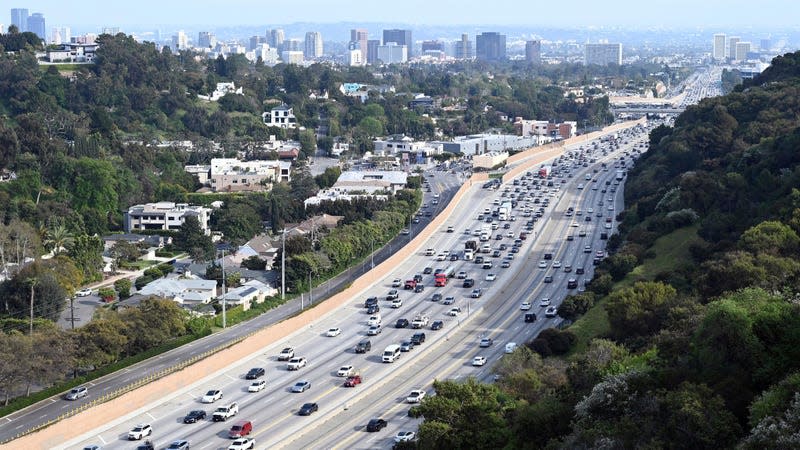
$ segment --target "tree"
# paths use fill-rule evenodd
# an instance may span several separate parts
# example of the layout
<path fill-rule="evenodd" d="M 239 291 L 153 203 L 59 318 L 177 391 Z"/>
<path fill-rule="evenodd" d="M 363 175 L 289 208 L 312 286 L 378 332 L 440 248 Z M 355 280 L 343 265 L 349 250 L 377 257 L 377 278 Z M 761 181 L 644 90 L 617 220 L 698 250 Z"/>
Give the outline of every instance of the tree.
<path fill-rule="evenodd" d="M 622 338 L 643 336 L 647 336 L 660 330 L 667 319 L 668 313 L 676 300 L 677 292 L 671 286 L 656 282 L 636 282 L 633 287 L 614 292 L 609 295 L 605 305 L 614 334 Z"/>
<path fill-rule="evenodd" d="M 120 299 L 124 299 L 130 297 L 130 291 L 132 286 L 132 282 L 126 278 L 122 278 L 114 281 L 114 287 L 118 294 Z"/>
<path fill-rule="evenodd" d="M 73 338 L 75 342 L 77 366 L 85 368 L 101 367 L 118 361 L 124 350 L 127 342 L 127 338 L 124 333 L 125 324 L 121 322 L 119 317 L 114 313 L 93 320 L 73 332 Z"/>
<path fill-rule="evenodd" d="M 196 261 L 204 261 L 212 259 L 215 253 L 214 245 L 210 237 L 206 235 L 200 226 L 197 217 L 191 216 L 187 216 L 184 221 L 173 240 L 173 245 L 178 249 L 184 251 L 189 252 Z"/>
<path fill-rule="evenodd" d="M 740 242 L 740 246 L 745 250 L 755 254 L 762 253 L 766 253 L 775 256 L 783 255 L 787 256 L 796 254 L 800 242 L 800 238 L 792 228 L 778 221 L 765 221 L 747 230 L 741 235 Z"/>
<path fill-rule="evenodd" d="M 594 295 L 590 292 L 585 292 L 580 294 L 567 296 L 558 308 L 558 315 L 566 319 L 574 321 L 579 317 L 587 312 L 594 304 Z"/>
<path fill-rule="evenodd" d="M 153 298 L 149 298 L 142 301 L 138 307 L 126 309 L 120 314 L 120 318 L 125 325 L 124 332 L 127 340 L 126 345 L 126 353 L 130 355 L 161 345 L 184 334 L 186 330 L 186 312 L 172 300 Z"/>
<path fill-rule="evenodd" d="M 125 241 L 118 241 L 110 248 L 110 254 L 120 268 L 122 267 L 127 263 L 135 262 L 141 256 L 142 252 L 137 244 Z"/>
<path fill-rule="evenodd" d="M 103 244 L 100 238 L 96 236 L 81 235 L 74 238 L 73 244 L 69 251 L 69 255 L 75 264 L 83 273 L 86 280 L 98 280 L 101 276 L 101 271 L 104 265 L 102 257 L 103 248 Z"/>
<path fill-rule="evenodd" d="M 763 419 L 752 429 L 750 434 L 743 443 L 742 448 L 749 450 L 764 449 L 776 450 L 788 448 L 795 448 L 800 447 L 800 393 L 796 392 L 790 406 L 781 414 L 773 416 L 768 416 Z"/>

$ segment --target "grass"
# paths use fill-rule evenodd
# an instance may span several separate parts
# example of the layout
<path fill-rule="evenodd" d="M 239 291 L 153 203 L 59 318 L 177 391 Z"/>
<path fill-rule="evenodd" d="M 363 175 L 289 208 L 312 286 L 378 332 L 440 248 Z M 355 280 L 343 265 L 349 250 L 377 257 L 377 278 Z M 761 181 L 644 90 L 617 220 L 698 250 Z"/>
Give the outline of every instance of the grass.
<path fill-rule="evenodd" d="M 125 263 L 123 268 L 129 270 L 139 270 L 148 268 L 159 263 L 158 261 L 151 261 L 137 260 L 137 261 Z"/>
<path fill-rule="evenodd" d="M 658 274 L 678 269 L 684 262 L 690 260 L 689 247 L 698 240 L 697 232 L 700 225 L 681 228 L 657 239 L 651 249 L 655 257 L 646 260 L 640 265 L 636 267 L 621 281 L 615 285 L 614 289 L 630 287 L 637 281 L 647 281 L 654 280 Z"/>
<path fill-rule="evenodd" d="M 654 280 L 658 274 L 678 269 L 684 262 L 690 259 L 689 248 L 691 244 L 699 239 L 697 233 L 699 225 L 679 229 L 657 239 L 651 249 L 655 257 L 646 259 L 622 280 L 613 286 L 612 291 L 630 287 L 637 281 L 643 281 Z M 595 338 L 608 335 L 610 331 L 608 316 L 602 300 L 596 304 L 584 315 L 568 328 L 577 337 L 576 342 L 569 354 L 571 356 L 581 354 L 587 349 L 590 341 Z"/>

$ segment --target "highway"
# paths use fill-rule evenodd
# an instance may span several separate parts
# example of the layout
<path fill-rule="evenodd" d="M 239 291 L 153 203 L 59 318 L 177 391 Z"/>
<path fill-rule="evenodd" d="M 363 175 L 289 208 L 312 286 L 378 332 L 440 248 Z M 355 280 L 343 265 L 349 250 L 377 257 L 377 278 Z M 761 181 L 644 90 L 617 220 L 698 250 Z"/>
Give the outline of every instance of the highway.
<path fill-rule="evenodd" d="M 252 420 L 257 448 L 389 448 L 398 429 L 415 429 L 417 422 L 407 420 L 407 406 L 402 401 L 411 389 L 427 388 L 435 378 L 462 378 L 469 375 L 490 381 L 491 364 L 501 356 L 505 343 L 530 341 L 540 330 L 557 324 L 558 318 L 546 319 L 537 301 L 548 296 L 556 307 L 567 293 L 566 278 L 575 277 L 580 286 L 592 276 L 592 256 L 603 247 L 599 235 L 605 230 L 605 219 L 622 210 L 622 188 L 613 193 L 615 172 L 612 162 L 618 155 L 646 141 L 646 133 L 621 132 L 629 144 L 621 144 L 618 151 L 605 157 L 596 149 L 597 163 L 584 166 L 566 158 L 560 167 L 570 166 L 571 175 L 563 184 L 555 177 L 555 186 L 536 189 L 506 183 L 496 191 L 473 186 L 462 203 L 472 207 L 459 209 L 429 240 L 423 249 L 343 307 L 283 340 L 254 349 L 251 357 L 220 373 L 214 373 L 155 404 L 120 418 L 59 448 L 79 449 L 91 444 L 113 449 L 136 447 L 125 439 L 128 431 L 137 423 L 151 423 L 154 431 L 152 439 L 160 449 L 175 439 L 187 439 L 195 449 L 228 448 L 227 431 L 235 420 Z M 461 253 L 468 238 L 465 229 L 474 230 L 486 223 L 476 221 L 478 213 L 513 194 L 516 188 L 528 193 L 514 211 L 516 221 L 501 222 L 487 243 L 495 250 L 503 243 L 508 247 L 493 259 L 492 269 L 483 269 L 472 261 L 439 261 L 423 254 L 426 248 Z M 425 291 L 417 293 L 400 289 L 401 306 L 393 309 L 385 298 L 394 278 L 407 280 L 427 267 L 442 268 L 452 265 L 469 273 L 484 294 L 478 299 L 469 299 L 470 289 L 461 287 L 461 280 L 451 279 L 447 287 L 433 288 L 433 275 L 424 275 Z M 409 338 L 417 330 L 393 328 L 397 318 L 411 319 L 421 314 L 444 322 L 444 329 L 435 331 L 425 326 L 426 342 L 389 364 L 380 362 L 383 348 Z M 367 322 L 363 301 L 369 296 L 379 296 L 383 332 L 371 337 L 372 351 L 357 355 L 353 349 L 357 342 L 366 338 Z M 225 423 L 204 422 L 186 425 L 181 422 L 184 415 L 194 409 L 211 410 L 234 401 L 239 404 L 239 415 Z M 534 211 L 545 198 L 551 200 L 542 217 L 533 226 L 534 235 L 523 241 L 518 254 L 508 252 L 528 220 L 521 212 L 526 201 Z M 285 362 L 277 362 L 277 355 L 284 346 L 292 346 L 309 364 L 297 371 L 287 371 Z M 266 390 L 249 394 L 244 374 L 252 367 L 265 367 Z M 335 374 L 341 365 L 352 365 L 362 374 L 364 383 L 353 388 L 341 387 L 344 379 Z M 362 432 L 367 421 L 375 416 L 389 420 L 389 427 L 378 433 Z M 531 300 L 538 319 L 534 324 L 524 323 L 519 306 L 523 300 Z M 209 389 L 221 389 L 225 397 L 211 405 L 200 403 L 199 398 Z M 308 417 L 297 416 L 298 407 L 307 402 L 319 403 L 319 411 Z M 431 179 L 432 193 L 447 187 L 446 174 L 437 171 Z M 290 393 L 291 386 L 299 380 L 311 381 L 311 389 L 302 393 Z M 455 297 L 453 306 L 430 300 L 434 293 Z M 567 150 L 577 154 L 582 146 L 587 161 L 591 142 L 582 142 Z M 478 369 L 469 364 L 477 354 L 487 357 L 488 363 Z M 478 350 L 478 340 L 485 336 L 494 338 L 494 346 Z M 544 270 L 537 267 L 545 252 L 554 254 Z M 565 216 L 569 206 L 583 211 L 582 216 Z M 340 327 L 341 335 L 326 337 L 327 328 Z M 463 310 L 457 317 L 445 314 L 455 305 Z M 509 268 L 500 268 L 501 261 L 511 256 Z M 495 281 L 486 280 L 487 272 L 498 275 Z M 585 221 L 589 208 L 594 208 L 590 222 Z M 546 275 L 553 276 L 553 283 L 542 283 Z M 598 164 L 607 161 L 609 170 L 603 171 Z M 566 264 L 571 264 L 574 272 L 563 272 Z M 554 261 L 561 261 L 562 268 L 552 268 Z M 454 230 L 450 234 L 443 229 L 452 224 Z M 574 241 L 566 241 L 567 234 L 575 234 Z M 585 274 L 576 275 L 578 267 L 584 267 Z"/>

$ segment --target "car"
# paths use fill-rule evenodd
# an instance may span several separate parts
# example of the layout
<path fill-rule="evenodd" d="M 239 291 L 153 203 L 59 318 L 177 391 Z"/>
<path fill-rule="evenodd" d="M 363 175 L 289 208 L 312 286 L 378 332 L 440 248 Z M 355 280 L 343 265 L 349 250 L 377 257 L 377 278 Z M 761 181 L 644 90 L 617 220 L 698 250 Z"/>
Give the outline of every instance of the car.
<path fill-rule="evenodd" d="M 145 441 L 139 444 L 136 448 L 136 450 L 155 450 L 155 447 L 153 443 L 149 440 L 145 440 Z M 95 447 L 90 449 L 88 448 L 84 448 L 84 450 L 100 450 L 100 446 L 92 446 Z"/>
<path fill-rule="evenodd" d="M 485 357 L 483 356 L 475 356 L 472 361 L 472 366 L 477 366 L 475 367 L 483 366 L 485 365 L 487 361 Z"/>
<path fill-rule="evenodd" d="M 248 387 L 248 392 L 259 392 L 264 389 L 266 388 L 267 384 L 265 380 L 259 380 L 252 382 Z"/>
<path fill-rule="evenodd" d="M 547 268 L 547 262 L 543 260 L 538 263 L 538 268 L 544 269 Z"/>
<path fill-rule="evenodd" d="M 413 292 L 416 293 L 423 292 L 424 290 L 424 285 L 421 283 L 419 283 L 414 287 Z M 395 299 L 395 301 L 399 301 L 399 299 Z"/>
<path fill-rule="evenodd" d="M 390 306 L 395 309 L 400 308 L 402 305 L 402 300 L 398 298 L 397 298 L 393 300 L 392 301 L 390 305 Z"/>
<path fill-rule="evenodd" d="M 366 431 L 371 432 L 377 432 L 386 427 L 387 425 L 386 420 L 378 418 L 374 418 L 376 419 L 371 419 L 368 423 L 366 427 Z"/>
<path fill-rule="evenodd" d="M 79 290 L 74 294 L 78 297 L 86 297 L 92 295 L 92 290 L 88 288 L 84 288 Z"/>
<path fill-rule="evenodd" d="M 300 408 L 298 412 L 298 415 L 303 416 L 308 416 L 317 411 L 318 411 L 318 404 L 316 403 L 304 403 Z"/>
<path fill-rule="evenodd" d="M 437 302 L 441 301 L 443 297 L 441 293 L 436 293 L 432 296 L 431 301 L 436 302 Z"/>
<path fill-rule="evenodd" d="M 381 333 L 382 330 L 380 325 L 375 325 L 368 328 L 367 335 L 372 336 L 376 336 Z"/>
<path fill-rule="evenodd" d="M 462 284 L 462 287 L 466 288 L 470 288 L 474 286 L 474 279 L 468 278 L 464 280 Z"/>
<path fill-rule="evenodd" d="M 310 381 L 306 380 L 302 380 L 297 382 L 292 386 L 291 391 L 293 393 L 302 393 L 311 388 L 311 384 Z"/>
<path fill-rule="evenodd" d="M 473 289 L 471 293 L 471 298 L 480 298 L 482 295 L 482 289 L 478 288 L 477 289 Z"/>
<path fill-rule="evenodd" d="M 257 368 L 251 368 L 248 372 L 245 377 L 245 379 L 250 380 L 254 380 L 260 378 L 260 377 L 265 375 L 265 369 L 260 367 L 255 367 Z"/>
<path fill-rule="evenodd" d="M 557 308 L 554 306 L 550 306 L 546 309 L 545 316 L 548 317 L 556 317 L 557 313 Z"/>
<path fill-rule="evenodd" d="M 580 275 L 585 273 L 585 269 L 582 267 L 577 267 L 575 273 L 579 275 Z"/>
<path fill-rule="evenodd" d="M 562 264 L 559 260 L 553 262 L 553 268 L 561 268 Z"/>
<path fill-rule="evenodd" d="M 409 322 L 408 320 L 404 318 L 401 318 L 397 320 L 395 326 L 397 328 L 406 328 L 409 326 Z"/>
<path fill-rule="evenodd" d="M 405 228 L 401 230 L 401 234 L 404 235 L 409 235 L 410 233 L 410 231 L 406 228 Z"/>
<path fill-rule="evenodd" d="M 251 438 L 238 438 L 229 445 L 228 450 L 251 450 L 255 448 L 255 440 Z"/>
<path fill-rule="evenodd" d="M 497 277 L 497 275 L 493 273 L 488 273 L 485 278 L 486 281 L 495 281 Z"/>
<path fill-rule="evenodd" d="M 351 376 L 350 376 L 346 379 L 344 383 L 344 387 L 354 387 L 362 383 L 362 378 L 360 375 L 356 374 Z"/>
<path fill-rule="evenodd" d="M 453 307 L 448 311 L 448 315 L 452 317 L 456 317 L 457 316 L 461 313 L 461 309 L 458 307 Z"/>
<path fill-rule="evenodd" d="M 189 442 L 186 440 L 177 440 L 170 443 L 170 445 L 165 449 L 170 450 L 189 450 L 190 446 Z"/>
<path fill-rule="evenodd" d="M 400 348 L 401 352 L 409 352 L 414 347 L 414 343 L 412 341 L 408 340 L 409 341 L 402 341 L 400 345 Z"/>
<path fill-rule="evenodd" d="M 570 273 L 572 270 L 572 266 L 568 264 L 563 267 L 565 273 Z"/>
<path fill-rule="evenodd" d="M 394 440 L 397 443 L 406 442 L 410 442 L 414 440 L 416 435 L 414 431 L 400 431 L 395 435 Z"/>
<path fill-rule="evenodd" d="M 445 297 L 442 303 L 444 305 L 449 305 L 453 304 L 455 300 L 454 296 L 449 296 Z"/>
<path fill-rule="evenodd" d="M 381 325 L 382 323 L 382 319 L 380 315 L 373 315 L 368 319 L 367 324 L 368 326 Z"/>
<path fill-rule="evenodd" d="M 422 390 L 412 390 L 408 396 L 407 395 L 406 402 L 409 403 L 420 403 L 422 399 L 424 399 L 426 395 L 426 391 Z"/>
<path fill-rule="evenodd" d="M 491 346 L 492 344 L 493 346 L 493 340 L 490 338 L 482 338 L 479 345 L 482 348 L 486 348 Z"/>
<path fill-rule="evenodd" d="M 591 253 L 592 251 L 592 247 L 588 245 L 586 247 L 585 245 L 583 252 L 586 253 Z"/>
<path fill-rule="evenodd" d="M 338 327 L 332 327 L 334 328 L 329 328 L 326 334 L 329 337 L 334 337 L 339 335 L 340 333 L 341 335 L 341 329 Z"/>
<path fill-rule="evenodd" d="M 389 291 L 386 298 L 391 301 L 392 300 L 397 299 L 399 296 L 398 290 L 397 289 L 393 289 Z"/>
<path fill-rule="evenodd" d="M 88 396 L 88 389 L 82 386 L 78 387 L 72 389 L 64 395 L 65 400 L 77 400 L 84 397 Z"/>
<path fill-rule="evenodd" d="M 553 281 L 553 276 L 551 275 L 546 275 L 543 281 L 545 283 L 552 283 Z"/>
<path fill-rule="evenodd" d="M 98 445 L 94 445 L 90 444 L 90 445 L 85 446 L 84 445 L 83 450 L 102 450 L 102 447 Z M 147 449 L 150 450 L 155 450 L 153 449 Z"/>
<path fill-rule="evenodd" d="M 500 268 L 509 268 L 510 266 L 510 261 L 506 260 L 504 260 L 501 264 Z"/>
<path fill-rule="evenodd" d="M 353 366 L 351 365 L 343 365 L 345 366 L 341 366 L 337 372 L 337 376 L 340 377 L 348 377 L 354 374 L 355 370 Z"/>
<path fill-rule="evenodd" d="M 195 423 L 201 420 L 204 420 L 207 416 L 206 412 L 202 410 L 191 410 L 184 418 L 182 423 L 187 424 Z"/>
<path fill-rule="evenodd" d="M 399 278 L 395 278 L 392 282 L 390 287 L 397 288 L 401 287 L 402 283 L 402 280 Z"/>
<path fill-rule="evenodd" d="M 363 340 L 358 343 L 355 347 L 355 353 L 360 354 L 366 353 L 371 350 L 371 342 L 368 340 Z"/>
<path fill-rule="evenodd" d="M 150 424 L 138 424 L 131 429 L 128 434 L 128 440 L 140 440 L 152 434 L 152 428 Z"/>
<path fill-rule="evenodd" d="M 212 389 L 208 391 L 201 399 L 201 403 L 212 403 L 223 398 L 223 394 L 221 390 Z"/>
<path fill-rule="evenodd" d="M 431 324 L 431 330 L 439 330 L 443 328 L 443 321 L 439 320 L 435 321 Z"/>
<path fill-rule="evenodd" d="M 524 311 L 530 310 L 532 307 L 532 306 L 531 302 L 527 301 L 523 301 L 525 302 L 522 302 L 520 309 Z"/>
<path fill-rule="evenodd" d="M 291 359 L 290 359 L 287 364 L 287 370 L 291 371 L 295 370 L 299 370 L 299 369 L 304 367 L 307 365 L 307 361 L 305 357 L 295 357 Z"/>
<path fill-rule="evenodd" d="M 287 361 L 291 359 L 294 355 L 294 349 L 291 347 L 286 347 L 279 353 L 278 357 L 278 361 Z"/>
<path fill-rule="evenodd" d="M 433 268 L 431 267 L 425 267 L 423 271 L 423 274 L 431 274 L 433 272 Z"/>
<path fill-rule="evenodd" d="M 454 231 L 454 226 L 451 225 L 447 227 L 446 232 L 449 233 L 453 233 Z"/>

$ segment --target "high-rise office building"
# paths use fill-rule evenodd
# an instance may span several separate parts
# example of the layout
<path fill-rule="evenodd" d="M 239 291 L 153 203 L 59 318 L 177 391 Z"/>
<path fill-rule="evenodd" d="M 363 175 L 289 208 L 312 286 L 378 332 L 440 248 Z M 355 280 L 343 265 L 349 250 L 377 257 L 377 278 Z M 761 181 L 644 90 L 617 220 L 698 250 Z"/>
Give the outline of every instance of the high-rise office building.
<path fill-rule="evenodd" d="M 303 52 L 304 43 L 301 39 L 293 38 L 292 39 L 284 40 L 283 45 L 283 51 L 299 52 Z"/>
<path fill-rule="evenodd" d="M 413 42 L 411 30 L 395 29 L 388 30 L 383 30 L 383 46 L 393 42 L 400 46 L 405 45 L 407 48 L 409 58 L 413 56 Z"/>
<path fill-rule="evenodd" d="M 421 48 L 423 53 L 430 51 L 439 51 L 444 52 L 445 48 L 444 47 L 444 43 L 438 40 L 427 40 L 422 42 Z"/>
<path fill-rule="evenodd" d="M 272 29 L 267 31 L 267 41 L 270 46 L 277 49 L 280 51 L 282 51 L 285 38 L 284 30 L 280 29 Z"/>
<path fill-rule="evenodd" d="M 183 30 L 179 30 L 176 34 L 172 36 L 172 43 L 171 47 L 173 51 L 178 51 L 188 49 L 188 37 Z"/>
<path fill-rule="evenodd" d="M 476 57 L 478 60 L 489 61 L 501 61 L 506 59 L 506 36 L 496 32 L 485 32 L 476 36 Z"/>
<path fill-rule="evenodd" d="M 728 41 L 728 50 L 726 56 L 730 59 L 735 59 L 736 53 L 736 47 L 737 43 L 741 41 L 740 37 L 735 36 L 731 36 Z"/>
<path fill-rule="evenodd" d="M 377 57 L 378 61 L 386 64 L 405 63 L 408 59 L 407 45 L 400 45 L 394 42 L 389 42 L 389 43 L 379 46 Z"/>
<path fill-rule="evenodd" d="M 751 42 L 738 42 L 736 45 L 735 51 L 733 59 L 737 61 L 744 61 L 748 59 L 748 54 L 751 50 Z"/>
<path fill-rule="evenodd" d="M 215 33 L 207 31 L 202 31 L 198 33 L 197 48 L 212 48 L 216 47 L 217 39 Z M 251 49 L 255 49 L 254 45 Z M 251 39 L 251 45 L 252 43 L 252 37 Z"/>
<path fill-rule="evenodd" d="M 101 34 L 108 34 L 112 36 L 114 36 L 120 33 L 122 28 L 118 27 L 103 27 L 101 31 Z"/>
<path fill-rule="evenodd" d="M 726 53 L 726 34 L 715 34 L 713 38 L 713 51 L 712 56 L 714 60 L 720 61 L 725 59 Z"/>
<path fill-rule="evenodd" d="M 585 65 L 606 65 L 613 64 L 622 65 L 622 44 L 605 44 L 585 44 Z"/>
<path fill-rule="evenodd" d="M 24 8 L 11 8 L 11 24 L 16 26 L 20 32 L 24 32 L 28 31 L 28 23 L 27 23 L 29 15 L 28 9 Z"/>
<path fill-rule="evenodd" d="M 368 31 L 365 29 L 351 29 L 350 36 L 350 42 L 354 42 L 357 43 L 358 48 L 362 53 L 362 57 L 366 57 L 368 54 Z"/>
<path fill-rule="evenodd" d="M 319 58 L 323 55 L 323 42 L 322 37 L 320 32 L 311 31 L 306 33 L 305 38 L 305 42 L 304 55 L 306 59 L 310 59 Z"/>
<path fill-rule="evenodd" d="M 526 61 L 533 64 L 541 64 L 541 45 L 540 41 L 533 40 L 531 41 L 526 41 L 525 51 Z"/>
<path fill-rule="evenodd" d="M 46 31 L 45 19 L 43 14 L 39 13 L 35 13 L 28 17 L 27 22 L 28 31 L 35 33 L 40 39 L 45 40 L 47 36 Z"/>
<path fill-rule="evenodd" d="M 472 42 L 469 38 L 468 34 L 462 34 L 461 40 L 454 43 L 454 57 L 457 59 L 473 59 L 473 47 Z"/>
<path fill-rule="evenodd" d="M 267 40 L 265 36 L 261 36 L 255 35 L 250 37 L 248 46 L 248 50 L 255 50 L 260 47 L 260 45 L 267 43 Z M 216 41 L 216 38 L 213 39 Z"/>
<path fill-rule="evenodd" d="M 376 64 L 378 60 L 377 57 L 378 52 L 378 48 L 381 44 L 380 40 L 375 39 L 373 40 L 368 40 L 367 43 L 366 64 Z"/>
<path fill-rule="evenodd" d="M 760 41 L 760 46 L 759 50 L 763 52 L 771 50 L 771 40 L 768 38 L 762 38 Z"/>

